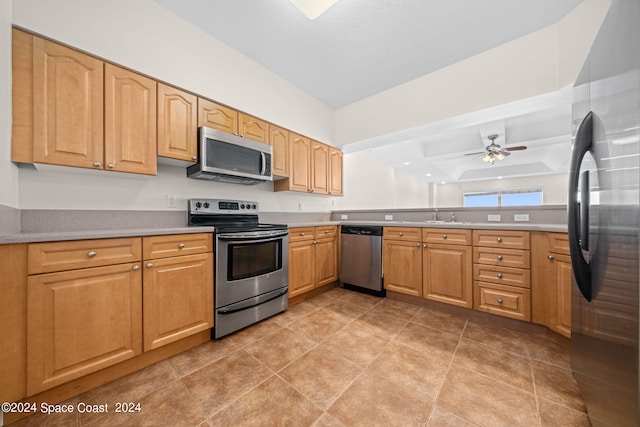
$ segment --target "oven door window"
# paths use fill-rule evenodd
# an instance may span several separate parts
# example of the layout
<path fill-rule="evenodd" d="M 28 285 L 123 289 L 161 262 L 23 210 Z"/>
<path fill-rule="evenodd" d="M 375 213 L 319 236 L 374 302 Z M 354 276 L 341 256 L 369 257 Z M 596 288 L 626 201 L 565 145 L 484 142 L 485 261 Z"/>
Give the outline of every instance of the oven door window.
<path fill-rule="evenodd" d="M 262 275 L 282 269 L 282 239 L 274 239 L 276 240 L 265 241 L 254 243 L 233 243 L 228 245 L 228 268 L 227 281 L 234 281 Z"/>

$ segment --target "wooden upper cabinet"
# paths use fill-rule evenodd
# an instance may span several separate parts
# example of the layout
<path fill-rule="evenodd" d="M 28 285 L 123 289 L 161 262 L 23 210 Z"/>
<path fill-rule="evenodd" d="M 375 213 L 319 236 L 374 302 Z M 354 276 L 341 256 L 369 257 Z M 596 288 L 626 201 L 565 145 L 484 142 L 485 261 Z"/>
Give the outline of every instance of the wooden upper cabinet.
<path fill-rule="evenodd" d="M 238 135 L 238 112 L 233 109 L 210 101 L 202 98 L 198 98 L 198 127 L 203 126 Z"/>
<path fill-rule="evenodd" d="M 238 113 L 239 123 L 239 135 L 252 140 L 266 144 L 269 144 L 270 135 L 269 128 L 269 123 L 249 115 L 242 113 Z"/>
<path fill-rule="evenodd" d="M 286 189 L 306 192 L 310 190 L 310 165 L 311 141 L 307 138 L 290 132 L 290 138 L 289 142 L 290 146 L 290 164 L 291 166 L 289 180 L 289 188 Z"/>
<path fill-rule="evenodd" d="M 329 147 L 329 167 L 330 171 L 329 176 L 329 194 L 335 196 L 339 195 L 343 195 L 343 155 L 342 151 L 332 147 Z"/>
<path fill-rule="evenodd" d="M 289 177 L 289 160 L 290 156 L 289 149 L 289 132 L 286 130 L 270 124 L 270 137 L 269 142 L 273 149 L 272 166 L 273 174 L 282 177 Z"/>
<path fill-rule="evenodd" d="M 198 119 L 197 112 L 197 96 L 173 87 L 158 82 L 157 93 L 157 146 L 158 156 L 188 161 L 197 161 L 197 124 Z"/>
<path fill-rule="evenodd" d="M 156 89 L 156 81 L 119 67 L 105 63 L 105 169 L 114 171 L 153 175 L 157 174 L 157 158 Z"/>
<path fill-rule="evenodd" d="M 11 160 L 15 162 L 32 163 L 33 159 L 33 46 L 33 36 L 29 34 L 14 28 L 12 32 L 12 117 Z"/>
<path fill-rule="evenodd" d="M 103 97 L 104 63 L 93 57 L 38 37 L 33 37 L 33 162 L 89 168 L 102 168 L 103 158 Z"/>
<path fill-rule="evenodd" d="M 311 192 L 318 194 L 328 194 L 329 192 L 328 186 L 329 180 L 329 147 L 326 145 L 316 141 L 311 141 Z"/>

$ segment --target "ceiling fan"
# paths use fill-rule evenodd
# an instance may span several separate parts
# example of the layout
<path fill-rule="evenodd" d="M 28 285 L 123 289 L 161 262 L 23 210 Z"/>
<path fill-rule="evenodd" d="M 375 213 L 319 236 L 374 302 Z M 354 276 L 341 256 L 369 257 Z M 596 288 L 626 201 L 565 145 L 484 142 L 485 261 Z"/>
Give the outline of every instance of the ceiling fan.
<path fill-rule="evenodd" d="M 487 163 L 494 164 L 496 160 L 503 160 L 507 156 L 511 154 L 510 151 L 519 151 L 527 149 L 527 146 L 522 146 L 508 147 L 502 148 L 501 145 L 495 143 L 495 140 L 500 136 L 496 134 L 488 135 L 488 139 L 492 142 L 487 146 L 485 147 L 485 151 L 465 154 L 465 156 L 472 156 L 477 155 L 484 154 L 482 160 Z"/>

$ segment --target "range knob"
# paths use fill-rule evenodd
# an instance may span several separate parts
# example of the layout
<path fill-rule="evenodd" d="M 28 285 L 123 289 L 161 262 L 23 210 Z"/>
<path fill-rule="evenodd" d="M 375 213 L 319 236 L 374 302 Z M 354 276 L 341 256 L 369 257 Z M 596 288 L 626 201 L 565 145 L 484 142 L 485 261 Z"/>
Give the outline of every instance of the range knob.
<path fill-rule="evenodd" d="M 210 206 L 211 205 L 207 202 L 204 203 L 204 208 L 209 208 Z"/>
<path fill-rule="evenodd" d="M 196 205 L 195 203 L 196 208 L 198 208 L 202 207 L 202 204 L 200 202 L 196 202 Z"/>

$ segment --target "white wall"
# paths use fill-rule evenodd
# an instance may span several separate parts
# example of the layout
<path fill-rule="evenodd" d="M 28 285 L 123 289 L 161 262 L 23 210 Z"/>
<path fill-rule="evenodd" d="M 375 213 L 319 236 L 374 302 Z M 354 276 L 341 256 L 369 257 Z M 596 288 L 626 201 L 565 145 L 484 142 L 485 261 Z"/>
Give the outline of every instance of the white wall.
<path fill-rule="evenodd" d="M 542 188 L 543 192 L 543 205 L 566 205 L 568 196 L 568 174 L 550 174 L 538 176 L 477 181 L 435 185 L 434 192 L 434 207 L 459 207 L 463 205 L 463 193 L 501 190 L 507 189 L 509 190 L 532 189 Z"/>
<path fill-rule="evenodd" d="M 342 108 L 336 110 L 336 142 L 339 146 L 424 125 L 429 123 L 559 90 L 573 83 L 584 62 L 602 21 L 610 5 L 610 0 L 585 0 L 577 8 L 555 24 L 439 70 Z"/>
<path fill-rule="evenodd" d="M 121 0 L 99 1 L 75 0 L 14 0 L 12 8 L 12 23 L 156 78 L 211 98 L 331 145 L 333 141 L 334 113 L 329 107 L 237 52 L 149 0 Z M 20 208 L 105 209 L 167 209 L 166 194 L 176 194 L 180 201 L 190 197 L 231 197 L 261 202 L 263 211 L 298 210 L 298 202 L 304 201 L 304 211 L 323 212 L 330 210 L 330 198 L 293 193 L 272 193 L 272 184 L 249 187 L 230 184 L 219 184 L 187 179 L 184 168 L 160 167 L 158 176 L 153 178 L 137 178 L 122 174 L 99 173 L 79 175 L 70 170 L 52 173 L 21 168 L 19 174 L 19 198 L 17 203 Z M 0 104 L 0 119 L 8 122 L 9 113 Z M 10 169 L 8 159 L 0 157 L 0 170 Z M 9 68 L 1 58 L 2 72 Z M 2 103 L 11 98 L 2 95 Z M 180 202 L 177 209 L 185 210 Z"/>
<path fill-rule="evenodd" d="M 4 205 L 12 207 L 18 207 L 18 168 L 10 161 L 11 149 L 11 15 L 12 5 L 11 1 L 1 0 L 0 3 L 0 205 Z"/>
<path fill-rule="evenodd" d="M 367 151 L 361 151 L 353 153 L 345 153 L 344 158 L 344 197 L 335 199 L 332 209 L 399 209 L 404 208 L 427 207 L 429 202 L 431 184 L 397 170 L 381 161 Z"/>

